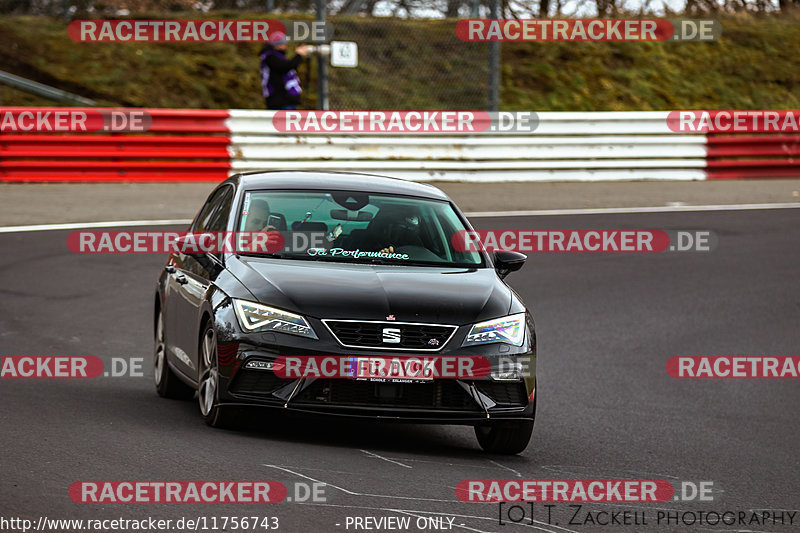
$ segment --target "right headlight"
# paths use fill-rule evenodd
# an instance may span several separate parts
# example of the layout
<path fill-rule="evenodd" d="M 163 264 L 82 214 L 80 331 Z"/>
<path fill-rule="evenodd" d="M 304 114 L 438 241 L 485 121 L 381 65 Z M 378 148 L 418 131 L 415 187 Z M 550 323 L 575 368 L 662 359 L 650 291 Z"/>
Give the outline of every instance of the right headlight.
<path fill-rule="evenodd" d="M 473 325 L 462 346 L 469 346 L 501 342 L 517 346 L 522 346 L 525 336 L 525 313 L 519 313 L 479 323 Z"/>
<path fill-rule="evenodd" d="M 275 331 L 314 339 L 318 339 L 313 329 L 303 316 L 279 309 L 248 301 L 233 299 L 234 307 L 241 326 L 247 331 Z"/>

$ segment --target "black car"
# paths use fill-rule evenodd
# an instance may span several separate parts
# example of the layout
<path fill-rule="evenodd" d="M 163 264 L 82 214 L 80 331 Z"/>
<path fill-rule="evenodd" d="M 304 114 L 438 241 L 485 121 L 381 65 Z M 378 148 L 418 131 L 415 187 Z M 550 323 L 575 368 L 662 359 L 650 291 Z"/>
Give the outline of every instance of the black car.
<path fill-rule="evenodd" d="M 296 172 L 258 172 L 232 176 L 213 190 L 191 225 L 191 233 L 260 231 L 279 232 L 285 245 L 268 253 L 223 249 L 210 252 L 187 250 L 172 253 L 159 279 L 155 297 L 155 385 L 160 396 L 189 399 L 197 392 L 202 416 L 210 426 L 228 426 L 243 406 L 259 406 L 278 410 L 399 421 L 473 425 L 481 448 L 494 453 L 519 453 L 528 445 L 534 424 L 536 338 L 531 314 L 503 277 L 522 266 L 525 256 L 516 252 L 459 251 L 453 242 L 459 232 L 472 230 L 466 218 L 443 192 L 432 186 L 379 176 L 344 173 Z M 492 366 L 482 377 L 429 379 L 342 377 L 290 377 L 278 372 L 278 358 L 290 356 L 330 356 L 356 358 L 373 356 L 438 358 L 480 356 Z"/>

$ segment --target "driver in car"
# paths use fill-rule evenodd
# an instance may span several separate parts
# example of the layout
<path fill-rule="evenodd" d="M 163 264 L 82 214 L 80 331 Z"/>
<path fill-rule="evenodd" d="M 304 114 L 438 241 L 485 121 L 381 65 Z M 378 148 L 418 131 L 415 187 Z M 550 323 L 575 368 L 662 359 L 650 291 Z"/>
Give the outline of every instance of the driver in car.
<path fill-rule="evenodd" d="M 284 240 L 273 225 L 269 224 L 271 212 L 268 202 L 264 200 L 254 200 L 250 205 L 248 213 L 243 230 L 247 232 L 268 232 L 267 244 L 266 253 L 275 253 L 283 247 Z"/>
<path fill-rule="evenodd" d="M 381 239 L 386 243 L 393 243 L 389 245 L 384 244 L 379 253 L 394 253 L 396 247 L 400 247 L 410 245 L 416 245 L 421 246 L 422 242 L 419 235 L 419 216 L 409 216 L 407 212 L 400 206 L 393 206 L 393 208 L 385 208 L 381 210 L 370 225 L 368 229 L 376 238 Z"/>
<path fill-rule="evenodd" d="M 273 226 L 268 224 L 271 212 L 268 202 L 264 200 L 255 200 L 251 203 L 244 229 L 246 231 L 269 231 L 277 229 Z"/>

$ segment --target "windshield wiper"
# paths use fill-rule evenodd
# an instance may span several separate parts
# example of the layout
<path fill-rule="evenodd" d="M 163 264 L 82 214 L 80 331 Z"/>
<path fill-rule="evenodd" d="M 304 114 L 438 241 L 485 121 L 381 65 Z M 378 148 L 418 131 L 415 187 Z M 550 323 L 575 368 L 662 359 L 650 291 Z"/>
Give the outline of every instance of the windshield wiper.
<path fill-rule="evenodd" d="M 242 255 L 252 257 L 257 257 L 276 258 L 278 259 L 286 257 L 282 254 L 278 253 L 274 253 L 246 252 L 237 252 L 238 255 Z"/>

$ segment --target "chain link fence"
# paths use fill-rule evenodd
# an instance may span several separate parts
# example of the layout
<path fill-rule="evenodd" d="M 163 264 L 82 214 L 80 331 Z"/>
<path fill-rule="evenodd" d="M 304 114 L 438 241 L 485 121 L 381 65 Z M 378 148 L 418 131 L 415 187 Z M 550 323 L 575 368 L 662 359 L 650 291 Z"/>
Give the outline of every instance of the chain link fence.
<path fill-rule="evenodd" d="M 399 110 L 433 108 L 440 109 L 486 109 L 488 90 L 488 47 L 486 43 L 461 42 L 455 35 L 456 20 L 432 20 L 360 17 L 329 17 L 334 29 L 334 40 L 356 42 L 358 46 L 358 68 L 334 67 L 329 68 L 329 104 L 331 109 L 395 109 Z"/>

